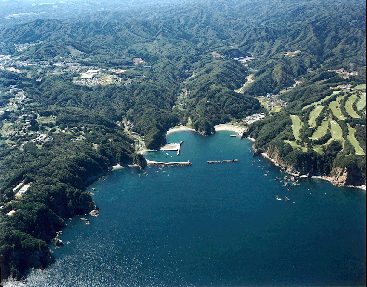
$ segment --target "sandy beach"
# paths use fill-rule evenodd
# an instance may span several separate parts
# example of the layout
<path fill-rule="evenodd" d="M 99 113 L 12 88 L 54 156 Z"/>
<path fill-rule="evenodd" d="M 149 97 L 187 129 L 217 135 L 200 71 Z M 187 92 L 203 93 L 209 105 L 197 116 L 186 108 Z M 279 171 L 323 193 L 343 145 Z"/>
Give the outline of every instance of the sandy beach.
<path fill-rule="evenodd" d="M 112 167 L 113 172 L 115 170 L 119 170 L 125 168 L 119 164 L 117 164 L 113 166 Z"/>
<path fill-rule="evenodd" d="M 172 128 L 171 128 L 167 131 L 167 135 L 177 132 L 185 131 L 189 131 L 196 132 L 195 129 L 191 128 L 187 126 L 177 126 Z"/>
<path fill-rule="evenodd" d="M 223 124 L 217 125 L 215 126 L 215 130 L 216 132 L 221 131 L 232 131 L 236 133 L 241 137 L 246 129 L 246 127 L 234 124 L 226 123 L 228 124 Z"/>

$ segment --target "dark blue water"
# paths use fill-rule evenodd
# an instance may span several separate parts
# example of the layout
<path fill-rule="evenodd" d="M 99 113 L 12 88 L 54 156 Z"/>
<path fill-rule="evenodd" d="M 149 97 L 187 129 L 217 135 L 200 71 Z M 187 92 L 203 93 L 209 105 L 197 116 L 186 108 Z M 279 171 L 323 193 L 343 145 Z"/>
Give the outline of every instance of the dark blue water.
<path fill-rule="evenodd" d="M 169 142 L 184 140 L 180 157 L 171 152 L 167 157 L 165 152 L 147 155 L 150 159 L 165 160 L 191 160 L 193 167 L 163 168 L 148 168 L 143 171 L 128 169 L 116 171 L 93 185 L 94 198 L 101 211 L 99 218 L 90 218 L 91 224 L 86 226 L 79 218 L 70 222 L 62 237 L 66 247 L 54 250 L 57 262 L 46 271 L 32 272 L 26 286 L 253 286 L 346 285 L 365 285 L 365 192 L 349 188 L 337 188 L 324 181 L 306 180 L 288 190 L 278 178 L 286 176 L 267 161 L 259 157 L 253 157 L 249 141 L 229 137 L 230 132 L 221 132 L 211 137 L 202 137 L 188 131 L 169 135 Z M 238 164 L 207 165 L 206 160 L 230 159 L 234 158 L 241 160 Z M 283 200 L 276 200 L 277 195 Z"/>

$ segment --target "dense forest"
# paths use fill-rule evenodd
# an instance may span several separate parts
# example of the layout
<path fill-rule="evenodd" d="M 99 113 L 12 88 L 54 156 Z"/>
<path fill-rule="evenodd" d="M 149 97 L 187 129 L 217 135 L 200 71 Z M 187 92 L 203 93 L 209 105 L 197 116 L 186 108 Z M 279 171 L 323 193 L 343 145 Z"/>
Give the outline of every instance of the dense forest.
<path fill-rule="evenodd" d="M 280 93 L 289 104 L 285 110 L 251 126 L 248 134 L 257 138 L 256 147 L 259 151 L 277 150 L 286 163 L 303 172 L 322 175 L 329 174 L 335 166 L 347 167 L 353 176 L 349 181 L 360 184 L 365 181 L 364 156 L 353 154 L 347 141 L 330 141 L 326 153 L 294 148 L 283 141 L 293 140 L 291 115 L 309 116 L 301 110 L 308 104 L 328 96 L 331 87 L 348 83 L 354 86 L 365 82 L 365 1 L 309 1 L 303 0 L 269 1 L 208 0 L 177 3 L 165 1 L 158 6 L 133 5 L 111 4 L 106 10 L 92 11 L 88 3 L 78 14 L 78 5 L 73 2 L 75 15 L 66 13 L 67 9 L 38 14 L 34 12 L 19 21 L 11 21 L 14 9 L 4 9 L 0 23 L 0 108 L 4 109 L 0 115 L 0 251 L 5 263 L 1 268 L 9 275 L 20 279 L 31 267 L 44 268 L 53 261 L 48 246 L 57 231 L 65 226 L 67 217 L 85 214 L 95 208 L 91 195 L 84 190 L 90 182 L 111 169 L 114 164 L 145 166 L 145 159 L 138 153 L 131 133 L 141 134 L 148 149 L 157 149 L 166 142 L 166 130 L 178 124 L 189 124 L 204 135 L 213 134 L 215 125 L 235 120 L 240 121 L 253 113 L 267 112 L 256 97 Z M 365 152 L 365 143 L 362 139 L 365 114 L 360 111 L 358 119 L 343 123 L 342 129 L 357 129 L 358 139 Z M 328 70 L 357 71 L 357 76 L 347 80 Z M 17 197 L 19 184 L 30 187 L 21 197 Z M 290 90 L 298 79 L 304 84 Z M 326 135 L 319 144 L 325 144 L 331 138 Z"/>

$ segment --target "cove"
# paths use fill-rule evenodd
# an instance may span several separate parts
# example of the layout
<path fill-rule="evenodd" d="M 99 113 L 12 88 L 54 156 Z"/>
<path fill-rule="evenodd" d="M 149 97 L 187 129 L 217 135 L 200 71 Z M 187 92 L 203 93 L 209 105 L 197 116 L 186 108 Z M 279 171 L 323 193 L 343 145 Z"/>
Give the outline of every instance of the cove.
<path fill-rule="evenodd" d="M 161 161 L 189 161 L 194 164 L 190 167 L 171 167 L 167 168 L 149 167 L 143 171 L 128 168 L 116 171 L 89 187 L 101 212 L 99 217 L 90 219 L 91 224 L 87 225 L 78 218 L 71 220 L 61 237 L 66 246 L 53 250 L 57 261 L 46 270 L 32 272 L 25 283 L 9 283 L 8 286 L 61 286 L 65 287 L 86 286 L 275 286 L 316 285 L 320 286 L 365 285 L 365 275 L 365 192 L 350 188 L 337 188 L 327 182 L 316 180 L 302 180 L 299 185 L 290 185 L 290 192 L 284 185 L 285 174 L 265 159 L 253 155 L 250 141 L 230 137 L 231 132 L 219 132 L 209 138 L 190 132 L 178 132 L 168 136 L 168 142 L 184 142 L 179 156 L 174 152 L 160 152 L 147 154 L 147 159 Z M 239 159 L 238 163 L 208 165 L 207 160 Z"/>

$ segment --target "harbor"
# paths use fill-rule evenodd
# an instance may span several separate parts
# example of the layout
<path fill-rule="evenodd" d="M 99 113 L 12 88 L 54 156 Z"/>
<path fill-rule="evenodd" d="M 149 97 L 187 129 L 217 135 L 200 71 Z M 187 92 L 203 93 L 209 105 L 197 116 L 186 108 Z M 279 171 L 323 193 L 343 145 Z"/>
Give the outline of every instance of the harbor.
<path fill-rule="evenodd" d="M 183 143 L 183 141 L 182 141 L 178 143 L 173 143 L 167 144 L 160 149 L 162 151 L 176 151 L 178 156 L 179 154 L 180 156 L 181 147 Z"/>

